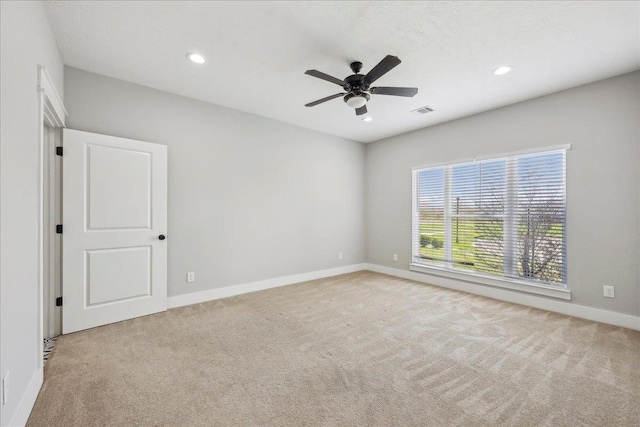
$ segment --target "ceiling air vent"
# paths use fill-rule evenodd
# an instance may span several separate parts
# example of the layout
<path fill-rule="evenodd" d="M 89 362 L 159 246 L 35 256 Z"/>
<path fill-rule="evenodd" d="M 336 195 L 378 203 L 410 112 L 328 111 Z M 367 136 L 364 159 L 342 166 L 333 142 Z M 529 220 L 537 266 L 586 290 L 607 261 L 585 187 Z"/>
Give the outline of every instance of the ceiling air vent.
<path fill-rule="evenodd" d="M 426 114 L 434 111 L 431 107 L 427 106 L 426 106 L 410 111 L 413 113 L 422 114 Z"/>

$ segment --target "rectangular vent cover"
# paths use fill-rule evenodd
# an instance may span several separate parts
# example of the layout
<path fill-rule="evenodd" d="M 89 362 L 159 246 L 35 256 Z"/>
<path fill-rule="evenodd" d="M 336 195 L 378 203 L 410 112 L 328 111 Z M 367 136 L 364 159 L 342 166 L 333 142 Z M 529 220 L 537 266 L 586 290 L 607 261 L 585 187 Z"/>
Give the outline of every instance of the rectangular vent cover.
<path fill-rule="evenodd" d="M 425 106 L 411 111 L 412 113 L 425 114 L 435 111 L 430 107 L 428 106 Z"/>

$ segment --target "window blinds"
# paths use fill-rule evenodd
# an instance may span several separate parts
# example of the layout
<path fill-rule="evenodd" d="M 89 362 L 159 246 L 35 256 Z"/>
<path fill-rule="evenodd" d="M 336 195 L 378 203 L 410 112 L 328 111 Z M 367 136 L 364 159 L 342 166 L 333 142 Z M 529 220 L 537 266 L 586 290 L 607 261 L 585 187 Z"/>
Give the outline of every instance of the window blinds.
<path fill-rule="evenodd" d="M 566 282 L 566 150 L 507 157 L 414 170 L 413 184 L 414 208 L 413 243 L 413 263 L 465 272 L 476 273 L 547 283 L 564 286 Z"/>

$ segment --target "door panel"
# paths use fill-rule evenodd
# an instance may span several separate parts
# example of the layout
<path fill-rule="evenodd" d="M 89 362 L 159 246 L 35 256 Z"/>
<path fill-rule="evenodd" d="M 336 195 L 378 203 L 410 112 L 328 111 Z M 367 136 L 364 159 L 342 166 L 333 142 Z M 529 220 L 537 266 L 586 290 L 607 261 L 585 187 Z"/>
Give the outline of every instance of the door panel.
<path fill-rule="evenodd" d="M 88 202 L 87 211 L 87 222 L 88 230 L 134 228 L 151 228 L 151 204 L 152 158 L 151 153 L 119 148 L 96 145 L 87 145 L 87 185 L 85 198 Z M 110 173 L 118 170 L 117 174 Z M 115 199 L 119 203 L 112 203 Z"/>
<path fill-rule="evenodd" d="M 64 133 L 63 180 L 63 334 L 166 310 L 167 276 L 167 240 L 159 240 L 159 234 L 167 235 L 167 146 L 65 129 Z"/>
<path fill-rule="evenodd" d="M 151 246 L 142 247 L 90 250 L 86 251 L 87 278 L 85 283 L 86 287 L 85 291 L 88 297 L 87 306 L 92 307 L 102 304 L 142 297 L 147 297 L 151 295 L 151 279 L 152 275 Z M 113 266 L 120 267 L 114 270 Z"/>

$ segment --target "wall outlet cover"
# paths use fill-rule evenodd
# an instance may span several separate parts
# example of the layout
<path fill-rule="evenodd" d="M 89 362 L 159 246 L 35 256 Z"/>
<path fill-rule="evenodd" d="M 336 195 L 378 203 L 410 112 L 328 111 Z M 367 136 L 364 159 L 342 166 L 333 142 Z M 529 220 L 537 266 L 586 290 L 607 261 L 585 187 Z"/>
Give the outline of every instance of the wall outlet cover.
<path fill-rule="evenodd" d="M 187 283 L 191 283 L 195 281 L 195 273 L 193 272 L 188 272 L 187 275 Z"/>
<path fill-rule="evenodd" d="M 610 286 L 604 285 L 603 288 L 603 296 L 607 298 L 614 298 L 615 296 L 614 290 L 614 286 Z"/>

